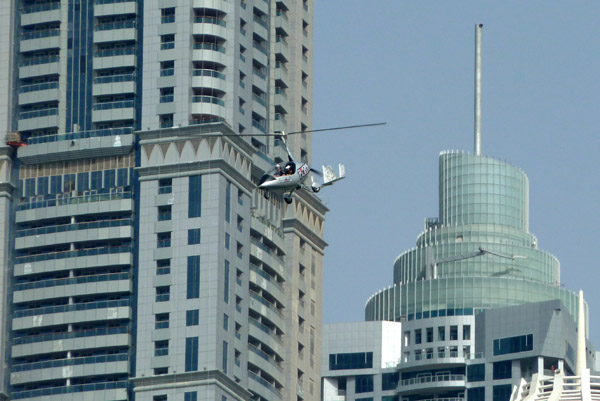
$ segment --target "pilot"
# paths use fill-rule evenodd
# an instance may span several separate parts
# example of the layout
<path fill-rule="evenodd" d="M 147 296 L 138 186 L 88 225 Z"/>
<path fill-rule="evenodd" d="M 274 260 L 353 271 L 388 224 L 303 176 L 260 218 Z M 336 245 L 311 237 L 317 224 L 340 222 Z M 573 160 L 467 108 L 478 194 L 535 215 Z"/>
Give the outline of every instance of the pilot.
<path fill-rule="evenodd" d="M 277 164 L 276 167 L 276 171 L 274 175 L 276 177 L 282 176 L 283 174 L 280 164 Z"/>
<path fill-rule="evenodd" d="M 291 175 L 292 173 L 292 168 L 289 164 L 285 166 L 285 175 Z"/>

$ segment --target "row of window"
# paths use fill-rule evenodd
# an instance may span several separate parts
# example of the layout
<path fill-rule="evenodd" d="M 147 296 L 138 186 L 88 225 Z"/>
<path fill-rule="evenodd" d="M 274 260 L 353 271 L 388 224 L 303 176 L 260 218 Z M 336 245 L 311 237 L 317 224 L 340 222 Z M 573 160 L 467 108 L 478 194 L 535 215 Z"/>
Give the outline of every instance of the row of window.
<path fill-rule="evenodd" d="M 24 180 L 20 180 L 21 196 L 28 198 L 34 196 L 53 195 L 75 191 L 82 191 L 108 189 L 118 187 L 124 187 L 131 184 L 130 169 L 124 168 L 110 170 L 86 172 L 71 174 L 58 175 L 34 178 L 28 178 Z"/>
<path fill-rule="evenodd" d="M 446 333 L 448 332 L 448 339 L 451 341 L 457 341 L 459 338 L 459 325 L 451 325 L 447 331 L 445 326 L 437 326 L 437 341 L 446 341 Z M 429 327 L 425 329 L 424 333 L 422 329 L 414 329 L 414 344 L 421 344 L 424 342 L 430 343 L 434 342 L 434 327 Z M 462 340 L 471 340 L 471 325 L 462 325 Z M 404 345 L 407 346 L 411 345 L 411 331 L 404 331 Z M 425 338 L 422 337 L 425 333 Z"/>

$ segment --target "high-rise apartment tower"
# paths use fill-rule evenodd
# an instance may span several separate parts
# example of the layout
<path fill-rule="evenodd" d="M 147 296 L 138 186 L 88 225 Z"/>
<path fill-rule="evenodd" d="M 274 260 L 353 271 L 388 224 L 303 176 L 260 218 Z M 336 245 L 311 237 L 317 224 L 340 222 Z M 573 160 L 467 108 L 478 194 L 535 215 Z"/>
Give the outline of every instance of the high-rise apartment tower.
<path fill-rule="evenodd" d="M 0 5 L 1 54 L 0 67 L 0 208 L 2 215 L 0 235 L 0 304 L 2 356 L 2 396 L 9 399 L 186 401 L 209 400 L 315 400 L 319 397 L 321 306 L 322 229 L 326 208 L 312 194 L 298 193 L 290 206 L 274 195 L 267 201 L 255 188 L 260 176 L 287 155 L 275 137 L 237 135 L 281 131 L 310 130 L 312 111 L 312 0 L 13 0 Z M 296 158 L 311 159 L 311 137 L 309 133 L 289 139 Z"/>

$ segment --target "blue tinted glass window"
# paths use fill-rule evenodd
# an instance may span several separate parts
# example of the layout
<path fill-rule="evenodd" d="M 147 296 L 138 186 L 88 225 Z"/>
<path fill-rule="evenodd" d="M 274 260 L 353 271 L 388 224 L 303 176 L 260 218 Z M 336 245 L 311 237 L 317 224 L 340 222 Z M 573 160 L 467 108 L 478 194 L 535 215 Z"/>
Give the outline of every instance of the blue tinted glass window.
<path fill-rule="evenodd" d="M 472 365 L 468 365 L 467 368 L 467 380 L 470 382 L 484 381 L 485 379 L 485 364 L 476 364 Z"/>
<path fill-rule="evenodd" d="M 226 222 L 230 222 L 231 216 L 231 183 L 227 181 L 226 188 L 226 201 L 225 218 Z"/>
<path fill-rule="evenodd" d="M 357 393 L 372 392 L 374 388 L 373 381 L 373 376 L 371 375 L 357 375 L 359 376 L 355 376 L 355 393 Z"/>
<path fill-rule="evenodd" d="M 227 369 L 228 351 L 228 343 L 225 341 L 223 341 L 222 358 L 222 368 L 224 373 L 227 373 Z"/>
<path fill-rule="evenodd" d="M 127 169 L 123 168 L 117 170 L 117 186 L 122 187 L 127 185 Z"/>
<path fill-rule="evenodd" d="M 116 186 L 116 177 L 115 170 L 107 170 L 105 171 L 104 172 L 104 188 L 112 188 Z"/>
<path fill-rule="evenodd" d="M 197 401 L 197 392 L 185 392 L 184 395 L 184 401 Z"/>
<path fill-rule="evenodd" d="M 199 324 L 199 310 L 190 310 L 186 311 L 186 326 L 194 326 Z"/>
<path fill-rule="evenodd" d="M 228 249 L 230 248 L 230 235 L 227 233 L 225 233 L 225 248 Z"/>
<path fill-rule="evenodd" d="M 102 172 L 100 171 L 95 171 L 91 172 L 91 185 L 90 185 L 92 190 L 98 190 L 101 188 L 102 182 Z"/>
<path fill-rule="evenodd" d="M 230 274 L 229 269 L 230 271 L 229 263 L 226 259 L 225 261 L 224 278 L 224 302 L 228 304 L 229 298 L 229 276 Z"/>
<path fill-rule="evenodd" d="M 200 256 L 196 255 L 197 256 L 189 256 L 187 259 L 187 299 L 199 298 L 200 284 Z"/>
<path fill-rule="evenodd" d="M 485 398 L 485 387 L 478 387 L 474 388 L 471 388 L 467 389 L 468 400 L 471 401 L 486 401 Z"/>
<path fill-rule="evenodd" d="M 40 195 L 44 195 L 48 194 L 49 186 L 49 181 L 48 177 L 40 177 L 39 179 L 38 177 L 37 188 L 37 194 Z"/>
<path fill-rule="evenodd" d="M 35 192 L 36 186 L 35 178 L 25 179 L 25 195 L 26 197 L 30 197 L 35 196 Z"/>
<path fill-rule="evenodd" d="M 63 192 L 70 192 L 75 190 L 75 174 L 65 174 L 63 180 Z"/>
<path fill-rule="evenodd" d="M 399 373 L 397 372 L 393 372 L 395 373 L 384 373 L 382 376 L 382 390 L 395 390 L 398 384 L 399 377 Z"/>
<path fill-rule="evenodd" d="M 186 338 L 185 349 L 185 372 L 194 371 L 198 371 L 198 337 L 190 337 Z"/>
<path fill-rule="evenodd" d="M 512 385 L 508 384 L 510 385 L 503 385 L 493 386 L 493 401 L 509 401 L 511 396 L 512 389 Z"/>
<path fill-rule="evenodd" d="M 201 233 L 200 229 L 191 229 L 189 230 L 188 231 L 188 245 L 200 244 L 201 237 Z"/>
<path fill-rule="evenodd" d="M 494 339 L 493 346 L 493 352 L 494 356 L 529 351 L 533 350 L 533 334 L 524 335 L 498 339 Z"/>
<path fill-rule="evenodd" d="M 332 370 L 359 369 L 365 369 L 373 367 L 373 352 L 361 352 L 359 353 L 347 353 L 329 354 L 329 369 Z"/>
<path fill-rule="evenodd" d="M 508 379 L 512 377 L 511 373 L 512 361 L 508 360 L 510 361 L 505 361 L 497 362 L 493 363 L 493 379 L 496 380 L 504 379 Z"/>
<path fill-rule="evenodd" d="M 202 176 L 198 175 L 189 177 L 189 186 L 188 213 L 188 217 L 190 218 L 201 217 L 201 188 L 202 190 L 201 180 Z"/>
<path fill-rule="evenodd" d="M 84 191 L 89 190 L 89 173 L 85 172 L 87 173 L 78 173 L 77 176 L 77 190 L 80 191 Z"/>
<path fill-rule="evenodd" d="M 52 176 L 50 180 L 50 188 L 51 194 L 58 194 L 62 192 L 62 176 Z"/>

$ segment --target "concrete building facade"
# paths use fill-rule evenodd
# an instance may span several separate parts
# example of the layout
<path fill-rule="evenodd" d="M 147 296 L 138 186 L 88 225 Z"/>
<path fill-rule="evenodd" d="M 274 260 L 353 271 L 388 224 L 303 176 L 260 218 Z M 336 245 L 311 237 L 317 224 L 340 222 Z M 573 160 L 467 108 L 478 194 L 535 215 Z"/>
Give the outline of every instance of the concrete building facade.
<path fill-rule="evenodd" d="M 317 400 L 320 395 L 321 278 L 325 208 L 316 196 L 299 192 L 289 207 L 276 195 L 267 200 L 254 188 L 263 173 L 287 156 L 277 139 L 260 135 L 278 130 L 309 131 L 312 121 L 312 0 L 172 1 L 61 0 L 17 0 L 0 6 L 3 54 L 11 55 L 0 62 L 2 97 L 0 101 L 0 207 L 3 217 L 0 244 L 5 275 L 0 278 L 3 354 L 6 365 L 1 393 L 13 399 L 201 400 Z M 311 133 L 302 133 L 290 139 L 290 146 L 297 159 L 311 160 Z M 240 138 L 239 133 L 259 135 Z"/>

